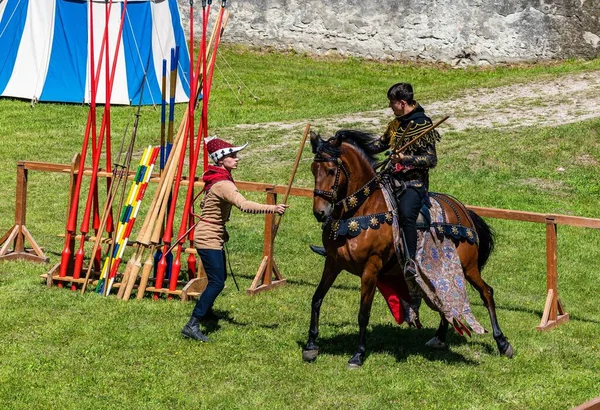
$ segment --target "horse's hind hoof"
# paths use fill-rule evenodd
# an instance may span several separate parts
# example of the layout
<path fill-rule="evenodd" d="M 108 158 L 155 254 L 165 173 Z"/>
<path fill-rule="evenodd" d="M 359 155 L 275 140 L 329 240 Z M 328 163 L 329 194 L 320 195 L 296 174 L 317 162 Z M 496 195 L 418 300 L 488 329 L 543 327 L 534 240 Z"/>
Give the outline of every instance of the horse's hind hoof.
<path fill-rule="evenodd" d="M 508 358 L 513 358 L 514 353 L 512 345 L 509 344 L 508 347 L 502 354 Z"/>
<path fill-rule="evenodd" d="M 431 339 L 425 344 L 426 347 L 438 350 L 446 349 L 447 345 L 443 342 L 436 336 Z"/>
<path fill-rule="evenodd" d="M 311 362 L 315 361 L 318 355 L 319 351 L 318 349 L 313 349 L 315 350 L 303 350 L 302 355 L 303 361 L 307 362 Z"/>
<path fill-rule="evenodd" d="M 348 361 L 347 368 L 350 369 L 356 369 L 361 367 L 363 363 L 363 356 L 361 353 L 357 353 Z"/>

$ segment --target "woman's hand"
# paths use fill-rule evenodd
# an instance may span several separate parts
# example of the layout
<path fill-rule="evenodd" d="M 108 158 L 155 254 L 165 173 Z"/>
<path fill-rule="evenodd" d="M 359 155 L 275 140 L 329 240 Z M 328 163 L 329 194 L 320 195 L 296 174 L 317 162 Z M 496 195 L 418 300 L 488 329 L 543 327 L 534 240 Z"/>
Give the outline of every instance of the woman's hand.
<path fill-rule="evenodd" d="M 277 205 L 276 206 L 276 213 L 282 215 L 286 212 L 284 211 L 290 206 L 286 204 L 279 204 Z"/>

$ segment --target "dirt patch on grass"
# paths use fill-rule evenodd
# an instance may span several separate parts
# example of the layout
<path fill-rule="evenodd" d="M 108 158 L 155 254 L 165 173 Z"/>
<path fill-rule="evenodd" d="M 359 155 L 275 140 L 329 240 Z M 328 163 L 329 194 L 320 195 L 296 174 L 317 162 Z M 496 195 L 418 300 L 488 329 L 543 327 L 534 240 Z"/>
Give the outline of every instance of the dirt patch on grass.
<path fill-rule="evenodd" d="M 575 163 L 579 165 L 585 166 L 596 167 L 600 165 L 600 163 L 595 158 L 588 154 L 582 154 L 584 155 L 580 155 L 575 158 Z"/>
<path fill-rule="evenodd" d="M 435 120 L 445 115 L 451 116 L 440 128 L 448 130 L 462 130 L 472 128 L 511 128 L 531 126 L 555 126 L 600 117 L 600 72 L 585 72 L 536 81 L 528 83 L 489 89 L 467 90 L 465 94 L 457 98 L 432 102 L 424 104 L 428 114 Z M 310 120 L 314 129 L 328 135 L 338 129 L 351 127 L 380 134 L 392 117 L 390 109 L 386 109 Z M 248 129 L 269 128 L 288 131 L 302 129 L 307 121 L 286 123 L 278 122 L 255 124 L 240 124 L 235 128 Z"/>
<path fill-rule="evenodd" d="M 530 178 L 522 180 L 521 179 L 521 183 L 526 186 L 531 187 L 534 189 L 550 192 L 555 195 L 562 196 L 567 195 L 567 188 L 562 181 L 549 180 L 538 178 Z"/>

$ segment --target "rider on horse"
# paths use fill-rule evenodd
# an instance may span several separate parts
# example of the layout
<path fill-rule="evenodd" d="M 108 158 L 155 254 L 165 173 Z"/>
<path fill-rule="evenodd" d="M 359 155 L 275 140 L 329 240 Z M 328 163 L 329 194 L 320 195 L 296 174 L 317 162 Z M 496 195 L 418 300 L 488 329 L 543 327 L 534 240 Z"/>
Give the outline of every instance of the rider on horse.
<path fill-rule="evenodd" d="M 403 153 L 393 151 L 394 149 L 405 145 L 433 124 L 420 104 L 414 100 L 413 87 L 407 83 L 398 83 L 389 88 L 387 94 L 390 106 L 396 117 L 389 125 L 382 137 L 371 144 L 371 151 L 379 153 L 392 148 L 390 169 L 398 210 L 405 248 L 408 258 L 404 267 L 404 274 L 407 279 L 413 279 L 417 276 L 415 261 L 417 246 L 417 235 L 416 222 L 421 208 L 429 187 L 429 169 L 435 167 L 437 163 L 435 142 L 440 140 L 440 134 L 433 129 L 413 144 Z"/>

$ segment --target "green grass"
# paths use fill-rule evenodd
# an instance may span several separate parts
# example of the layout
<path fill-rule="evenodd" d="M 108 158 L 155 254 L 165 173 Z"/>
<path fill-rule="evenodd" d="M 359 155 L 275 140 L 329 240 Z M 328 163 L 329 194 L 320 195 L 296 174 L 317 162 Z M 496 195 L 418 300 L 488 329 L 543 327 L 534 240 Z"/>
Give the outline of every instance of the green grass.
<path fill-rule="evenodd" d="M 212 344 L 196 344 L 180 337 L 179 332 L 191 312 L 192 304 L 149 300 L 120 302 L 115 299 L 45 287 L 39 277 L 59 260 L 63 242 L 56 235 L 64 230 L 68 180 L 67 175 L 31 172 L 29 178 L 27 226 L 52 261 L 47 266 L 14 261 L 0 264 L 0 403 L 7 409 L 79 408 L 296 408 L 567 409 L 600 395 L 600 313 L 595 299 L 600 232 L 592 229 L 559 227 L 559 291 L 571 321 L 548 333 L 536 332 L 545 300 L 545 227 L 537 224 L 488 219 L 497 233 L 497 248 L 482 276 L 494 287 L 500 324 L 515 349 L 515 359 L 500 357 L 490 334 L 466 339 L 450 333 L 448 351 L 430 351 L 423 346 L 437 328 L 438 316 L 424 307 L 422 331 L 395 325 L 382 298 L 376 295 L 369 328 L 367 361 L 361 370 L 349 372 L 344 366 L 356 347 L 359 279 L 342 273 L 323 303 L 319 343 L 323 352 L 314 364 L 303 364 L 300 353 L 307 334 L 312 294 L 319 280 L 323 262 L 306 245 L 319 242 L 320 228 L 311 215 L 311 200 L 292 197 L 289 213 L 284 217 L 276 244 L 276 262 L 289 283 L 285 287 L 252 297 L 236 291 L 232 279 L 214 307 L 225 319 L 207 329 Z M 338 59 L 312 59 L 303 55 L 252 52 L 231 47 L 224 52 L 228 62 L 261 99 L 256 103 L 247 96 L 240 107 L 217 75 L 211 103 L 211 124 L 225 138 L 251 142 L 235 175 L 236 179 L 286 184 L 303 128 L 301 124 L 285 130 L 236 128 L 235 124 L 271 121 L 297 121 L 385 107 L 385 92 L 391 83 L 405 79 L 414 83 L 423 102 L 450 97 L 472 87 L 505 85 L 598 68 L 598 61 L 467 70 Z M 472 205 L 567 214 L 600 218 L 598 164 L 600 157 L 600 119 L 553 128 L 533 127 L 505 130 L 474 129 L 461 132 L 446 132 L 438 147 L 440 160 L 431 177 L 433 190 L 449 193 Z M 67 163 L 79 149 L 87 112 L 85 106 L 39 104 L 32 110 L 25 101 L 0 100 L 0 184 L 0 234 L 12 227 L 14 211 L 15 161 L 28 160 Z M 249 287 L 262 257 L 263 218 L 234 211 L 230 226 L 230 258 L 241 289 Z M 144 107 L 134 161 L 138 160 L 144 145 L 158 141 L 158 112 Z M 114 108 L 113 152 L 135 108 Z M 296 180 L 298 186 L 312 187 L 309 149 L 305 151 Z M 476 317 L 489 329 L 487 314 L 477 294 L 468 291 Z M 251 199 L 264 201 L 263 194 L 245 193 Z"/>

